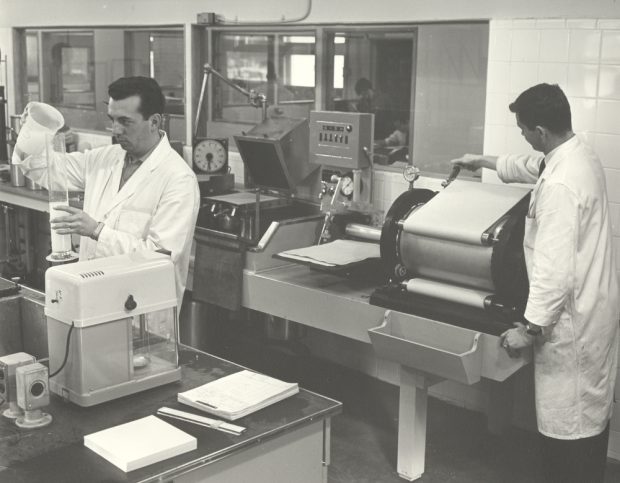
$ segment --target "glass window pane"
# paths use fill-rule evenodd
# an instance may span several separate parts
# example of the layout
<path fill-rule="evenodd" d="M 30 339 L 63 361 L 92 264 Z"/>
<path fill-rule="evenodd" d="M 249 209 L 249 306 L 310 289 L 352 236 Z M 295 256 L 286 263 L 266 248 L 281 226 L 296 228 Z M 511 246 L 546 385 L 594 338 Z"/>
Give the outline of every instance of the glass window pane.
<path fill-rule="evenodd" d="M 44 74 L 44 100 L 57 106 L 72 107 L 83 109 L 95 109 L 95 80 L 93 60 L 94 44 L 94 32 L 71 32 L 67 31 L 55 33 L 45 32 L 42 38 L 42 54 Z"/>
<path fill-rule="evenodd" d="M 315 90 L 315 36 L 301 33 L 293 35 L 222 33 L 217 36 L 214 68 L 236 85 L 247 91 L 253 90 L 266 96 L 268 106 L 277 105 L 280 113 L 293 117 L 308 117 L 310 109 L 314 108 Z M 214 97 L 214 120 L 255 123 L 262 121 L 262 111 L 250 105 L 247 96 L 223 82 L 212 78 Z"/>
<path fill-rule="evenodd" d="M 411 80 L 415 72 L 413 64 L 413 56 L 415 40 L 413 32 L 379 31 L 370 33 L 355 31 L 335 33 L 333 39 L 333 63 L 334 71 L 333 84 L 328 92 L 328 109 L 340 111 L 373 113 L 375 117 L 375 140 L 381 141 L 389 138 L 389 142 L 408 143 L 407 136 L 411 107 Z M 396 131 L 403 131 L 403 135 L 392 138 L 388 137 Z"/>
<path fill-rule="evenodd" d="M 44 31 L 30 29 L 25 31 L 26 49 L 26 101 L 39 100 L 55 106 L 62 112 L 68 125 L 76 129 L 105 131 L 108 124 L 107 111 L 108 85 L 119 77 L 140 75 L 154 77 L 161 85 L 167 100 L 166 111 L 169 115 L 170 139 L 185 139 L 184 100 L 184 58 L 183 31 L 179 28 L 159 29 L 155 30 L 146 28 L 134 29 L 101 28 L 89 30 L 48 29 Z M 38 45 L 38 36 L 41 36 L 41 46 Z M 39 62 L 43 67 L 39 73 Z"/>
<path fill-rule="evenodd" d="M 26 52 L 27 74 L 26 76 L 27 80 L 27 93 L 29 101 L 40 101 L 39 69 L 39 58 L 38 37 L 36 33 L 31 33 L 26 35 Z"/>

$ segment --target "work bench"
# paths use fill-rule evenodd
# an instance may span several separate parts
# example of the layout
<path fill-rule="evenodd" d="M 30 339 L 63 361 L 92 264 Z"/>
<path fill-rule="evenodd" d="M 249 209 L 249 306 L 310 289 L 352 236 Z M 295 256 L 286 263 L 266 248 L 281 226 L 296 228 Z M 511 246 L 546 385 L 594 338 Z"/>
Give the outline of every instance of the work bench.
<path fill-rule="evenodd" d="M 242 366 L 181 345 L 182 380 L 92 407 L 80 407 L 52 394 L 50 406 L 45 409 L 54 419 L 50 426 L 35 430 L 18 429 L 10 420 L 0 418 L 0 482 L 14 483 L 63 482 L 173 482 L 177 483 L 202 481 L 215 482 L 247 481 L 271 483 L 284 482 L 326 482 L 330 455 L 330 419 L 341 411 L 341 403 L 303 389 L 298 394 L 236 421 L 247 430 L 238 437 L 215 430 L 173 420 L 166 421 L 197 438 L 197 449 L 131 472 L 125 473 L 83 445 L 84 435 L 154 414 L 162 406 L 197 412 L 177 402 L 176 397 L 178 393 L 241 370 Z"/>

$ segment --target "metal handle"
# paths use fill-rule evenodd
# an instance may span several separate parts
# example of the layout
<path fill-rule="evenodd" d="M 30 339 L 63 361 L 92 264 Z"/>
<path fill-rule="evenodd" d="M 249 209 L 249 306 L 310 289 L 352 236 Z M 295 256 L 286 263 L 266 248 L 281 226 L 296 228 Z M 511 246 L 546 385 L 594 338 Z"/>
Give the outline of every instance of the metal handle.
<path fill-rule="evenodd" d="M 446 187 L 454 181 L 460 172 L 461 168 L 462 167 L 458 165 L 454 165 L 450 174 L 446 180 L 445 180 L 441 183 L 442 187 Z"/>

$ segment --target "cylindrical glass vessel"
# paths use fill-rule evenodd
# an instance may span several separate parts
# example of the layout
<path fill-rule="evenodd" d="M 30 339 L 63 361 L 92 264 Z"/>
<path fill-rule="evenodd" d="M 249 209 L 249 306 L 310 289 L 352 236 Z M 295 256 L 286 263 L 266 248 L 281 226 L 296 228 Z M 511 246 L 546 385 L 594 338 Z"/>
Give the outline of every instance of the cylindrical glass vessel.
<path fill-rule="evenodd" d="M 45 154 L 47 163 L 48 177 L 49 206 L 50 220 L 67 214 L 66 212 L 54 209 L 58 206 L 69 206 L 69 195 L 68 191 L 65 152 L 65 143 L 64 134 L 47 134 L 46 139 Z M 64 262 L 75 259 L 79 256 L 72 249 L 71 234 L 60 234 L 52 228 L 50 229 L 51 237 L 52 252 L 46 259 L 52 262 Z"/>

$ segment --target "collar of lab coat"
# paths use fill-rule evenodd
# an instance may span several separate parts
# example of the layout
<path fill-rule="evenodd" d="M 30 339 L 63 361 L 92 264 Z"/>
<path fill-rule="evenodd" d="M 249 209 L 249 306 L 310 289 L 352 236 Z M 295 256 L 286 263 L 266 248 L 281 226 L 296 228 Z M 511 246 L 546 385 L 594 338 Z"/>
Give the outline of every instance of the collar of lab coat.
<path fill-rule="evenodd" d="M 148 157 L 143 161 L 141 165 L 123 186 L 115 195 L 106 211 L 109 212 L 122 202 L 134 194 L 141 186 L 147 178 L 151 176 L 151 173 L 160 167 L 165 160 L 166 155 L 171 148 L 165 132 L 163 134 L 158 144 Z M 121 151 L 120 160 L 111 171 L 108 182 L 116 183 L 116 187 L 120 182 L 120 176 L 122 171 L 125 155 L 125 151 Z"/>
<path fill-rule="evenodd" d="M 545 163 L 545 170 L 540 178 L 542 178 L 551 173 L 556 165 L 561 162 L 562 159 L 565 158 L 565 154 L 571 152 L 577 147 L 580 142 L 577 135 L 573 135 L 570 139 L 561 144 L 555 148 L 546 155 L 544 159 Z"/>

